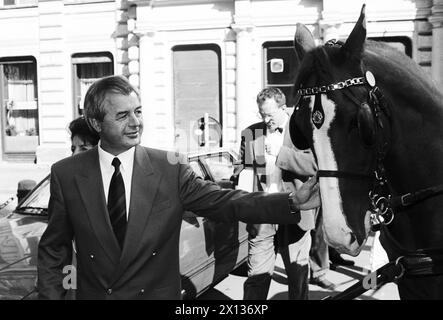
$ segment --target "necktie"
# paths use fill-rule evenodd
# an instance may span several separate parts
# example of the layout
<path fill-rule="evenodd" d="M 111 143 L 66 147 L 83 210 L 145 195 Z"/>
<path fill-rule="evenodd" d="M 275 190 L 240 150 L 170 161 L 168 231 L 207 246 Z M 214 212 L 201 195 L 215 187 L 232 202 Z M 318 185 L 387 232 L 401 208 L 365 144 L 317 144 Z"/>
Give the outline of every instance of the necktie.
<path fill-rule="evenodd" d="M 120 165 L 121 163 L 118 158 L 113 158 L 112 165 L 114 166 L 115 170 L 111 179 L 108 196 L 108 205 L 107 205 L 111 223 L 114 233 L 120 245 L 120 248 L 123 248 L 124 239 L 126 231 L 126 210 L 125 189 L 123 180 L 122 175 L 120 171 Z"/>

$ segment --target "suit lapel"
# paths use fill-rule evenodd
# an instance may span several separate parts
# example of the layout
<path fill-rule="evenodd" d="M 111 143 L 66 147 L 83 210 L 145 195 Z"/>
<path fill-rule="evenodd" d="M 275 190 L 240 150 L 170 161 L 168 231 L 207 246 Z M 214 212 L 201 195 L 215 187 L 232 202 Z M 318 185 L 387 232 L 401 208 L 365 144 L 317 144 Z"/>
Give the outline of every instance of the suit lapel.
<path fill-rule="evenodd" d="M 117 281 L 121 274 L 135 257 L 140 247 L 141 242 L 151 211 L 152 206 L 156 195 L 161 178 L 161 172 L 154 172 L 147 151 L 142 147 L 136 146 L 134 158 L 134 165 L 132 179 L 130 207 L 129 216 L 123 250 L 118 268 L 112 277 L 111 283 Z"/>
<path fill-rule="evenodd" d="M 97 147 L 95 147 L 94 151 L 90 152 L 91 157 L 88 161 L 88 165 L 84 166 L 85 170 L 75 176 L 76 183 L 89 219 L 91 225 L 101 245 L 113 263 L 117 264 L 119 260 L 121 252 L 116 238 L 113 232 L 106 206 L 106 203 L 100 167 Z"/>

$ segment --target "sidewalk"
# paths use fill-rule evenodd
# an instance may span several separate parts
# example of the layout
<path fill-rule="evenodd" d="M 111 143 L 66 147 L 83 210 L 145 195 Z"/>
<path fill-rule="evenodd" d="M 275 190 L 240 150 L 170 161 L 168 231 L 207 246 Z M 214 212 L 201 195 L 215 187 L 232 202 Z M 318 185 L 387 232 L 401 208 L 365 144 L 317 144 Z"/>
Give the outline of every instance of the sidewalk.
<path fill-rule="evenodd" d="M 370 256 L 374 238 L 370 237 L 367 243 L 363 248 L 362 252 L 356 257 L 352 257 L 348 255 L 342 255 L 345 259 L 354 261 L 356 265 L 348 267 L 339 266 L 334 270 L 330 270 L 327 276 L 328 280 L 335 284 L 334 290 L 327 290 L 312 284 L 309 285 L 309 300 L 320 300 L 329 296 L 333 296 L 343 291 L 368 274 L 370 267 Z M 243 294 L 243 284 L 246 279 L 246 274 L 245 270 L 237 270 L 233 272 L 224 280 L 214 287 L 215 288 L 202 295 L 199 299 L 204 300 L 211 299 L 220 300 L 227 300 L 231 299 L 238 300 L 242 300 Z M 287 280 L 283 262 L 280 255 L 278 254 L 275 265 L 275 269 L 268 296 L 268 300 L 288 300 L 288 295 Z M 391 283 L 381 287 L 378 291 L 370 290 L 361 296 L 356 300 L 399 300 L 397 288 L 395 284 Z"/>

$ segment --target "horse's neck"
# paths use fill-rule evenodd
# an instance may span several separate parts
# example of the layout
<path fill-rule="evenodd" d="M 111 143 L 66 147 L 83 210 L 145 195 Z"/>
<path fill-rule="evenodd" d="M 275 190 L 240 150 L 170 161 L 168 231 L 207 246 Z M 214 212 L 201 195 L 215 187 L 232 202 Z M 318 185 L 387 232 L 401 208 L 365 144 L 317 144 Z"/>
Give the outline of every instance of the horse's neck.
<path fill-rule="evenodd" d="M 385 164 L 388 177 L 396 195 L 403 194 L 438 185 L 443 184 L 443 105 L 431 97 L 427 97 L 427 105 L 419 101 L 408 101 L 407 96 L 390 96 L 392 113 L 391 140 L 390 149 L 385 160 Z M 443 194 L 421 202 L 409 208 L 402 213 L 398 213 L 392 228 L 394 236 L 409 249 L 437 246 L 443 247 L 443 223 Z"/>

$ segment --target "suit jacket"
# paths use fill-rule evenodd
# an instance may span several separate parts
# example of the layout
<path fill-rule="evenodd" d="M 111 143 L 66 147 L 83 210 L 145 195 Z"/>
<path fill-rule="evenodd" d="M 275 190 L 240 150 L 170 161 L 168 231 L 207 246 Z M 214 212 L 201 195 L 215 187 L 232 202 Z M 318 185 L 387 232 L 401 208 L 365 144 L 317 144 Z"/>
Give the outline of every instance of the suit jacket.
<path fill-rule="evenodd" d="M 240 162 L 234 167 L 234 181 L 237 180 L 242 170 L 246 168 L 252 168 L 254 173 L 254 191 L 265 191 L 266 183 L 265 141 L 267 130 L 267 125 L 263 122 L 258 122 L 243 130 L 239 154 Z M 315 175 L 316 171 L 316 165 L 312 153 L 308 150 L 299 150 L 295 148 L 290 140 L 289 131 L 289 121 L 288 121 L 282 146 L 276 160 L 276 166 L 282 169 L 282 179 L 284 183 L 285 191 L 289 192 L 296 191 L 309 176 Z M 298 224 L 294 225 L 287 224 L 279 226 L 276 235 L 276 241 L 279 246 L 284 246 L 297 241 L 302 238 L 305 232 L 315 228 L 315 220 L 312 211 L 309 210 L 301 212 L 301 218 Z M 260 227 L 260 224 L 249 224 L 247 229 L 252 238 L 257 234 Z"/>
<path fill-rule="evenodd" d="M 238 190 L 222 190 L 217 184 L 204 180 L 197 176 L 182 157 L 178 158 L 173 153 L 137 146 L 135 150 L 129 216 L 124 246 L 121 251 L 111 226 L 104 195 L 97 147 L 78 155 L 61 160 L 51 167 L 51 177 L 48 225 L 39 243 L 38 262 L 38 285 L 39 297 L 45 299 L 62 299 L 67 292 L 62 286 L 64 275 L 61 269 L 72 262 L 72 242 L 74 238 L 77 250 L 77 299 L 180 299 L 181 283 L 179 268 L 179 236 L 183 212 L 189 210 L 199 215 L 222 221 L 235 221 L 271 223 L 297 223 L 300 218 L 299 214 L 290 214 L 287 192 L 269 195 L 263 192 L 249 193 Z"/>

